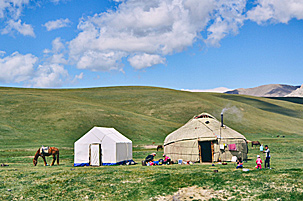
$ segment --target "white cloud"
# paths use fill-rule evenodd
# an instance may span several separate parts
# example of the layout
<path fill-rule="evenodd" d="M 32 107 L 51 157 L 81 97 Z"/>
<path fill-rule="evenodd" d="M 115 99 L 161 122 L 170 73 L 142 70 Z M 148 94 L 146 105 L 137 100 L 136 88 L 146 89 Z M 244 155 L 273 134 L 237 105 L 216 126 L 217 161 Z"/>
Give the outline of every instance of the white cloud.
<path fill-rule="evenodd" d="M 31 54 L 22 55 L 17 52 L 16 52 L 11 55 L 3 58 L 0 58 L 0 67 L 1 71 L 0 76 L 0 81 L 6 83 L 12 83 L 16 82 L 17 83 L 21 82 L 26 81 L 33 75 L 34 71 L 34 66 L 38 59 L 37 57 Z"/>
<path fill-rule="evenodd" d="M 82 71 L 80 74 L 75 76 L 76 79 L 83 79 L 84 74 L 83 73 Z"/>
<path fill-rule="evenodd" d="M 245 10 L 246 4 L 246 0 L 228 0 L 230 1 L 222 0 L 218 0 L 212 16 L 214 21 L 207 29 L 208 35 L 205 41 L 206 44 L 214 46 L 220 46 L 219 43 L 226 35 L 233 34 L 238 34 L 239 27 L 243 25 L 245 18 L 243 14 Z"/>
<path fill-rule="evenodd" d="M 4 56 L 6 53 L 5 51 L 0 51 L 0 57 Z"/>
<path fill-rule="evenodd" d="M 52 51 L 57 53 L 58 52 L 59 52 L 65 48 L 65 46 L 62 41 L 60 37 L 58 37 L 52 41 Z"/>
<path fill-rule="evenodd" d="M 35 37 L 35 34 L 33 29 L 31 25 L 24 23 L 22 23 L 20 19 L 18 21 L 10 20 L 6 22 L 7 24 L 5 28 L 1 31 L 1 34 L 9 34 L 14 32 L 15 31 L 16 31 L 25 36 L 30 36 Z"/>
<path fill-rule="evenodd" d="M 45 55 L 47 62 L 53 64 L 67 64 L 68 62 L 66 58 L 65 57 L 65 52 L 64 54 L 65 48 L 65 46 L 60 37 L 58 37 L 52 41 L 52 48 L 51 50 L 47 49 L 46 48 L 43 52 Z"/>
<path fill-rule="evenodd" d="M 97 14 L 86 19 L 82 19 L 77 28 L 82 32 L 69 44 L 70 58 L 77 63 L 77 67 L 83 69 L 101 70 L 103 71 L 115 69 L 120 69 L 119 64 L 122 58 L 130 56 L 128 60 L 133 62 L 130 64 L 139 65 L 134 59 L 139 57 L 132 57 L 132 55 L 157 55 L 157 59 L 161 58 L 161 62 L 154 62 L 154 64 L 163 63 L 163 57 L 169 54 L 182 51 L 195 42 L 196 38 L 200 37 L 200 33 L 207 24 L 210 18 L 209 14 L 214 9 L 214 2 L 210 0 L 201 1 L 199 0 L 164 0 L 146 1 L 133 0 L 120 3 L 116 11 L 109 11 L 105 13 Z M 151 63 L 150 61 L 141 61 L 140 66 L 136 68 L 141 68 L 149 67 Z M 108 59 L 107 61 L 102 58 Z"/>
<path fill-rule="evenodd" d="M 70 26 L 71 25 L 71 21 L 67 18 L 65 19 L 60 19 L 53 21 L 49 21 L 42 26 L 45 26 L 46 27 L 47 31 L 49 31 L 61 28 Z"/>
<path fill-rule="evenodd" d="M 247 18 L 260 24 L 265 23 L 263 22 L 269 21 L 277 23 L 287 23 L 293 18 L 297 18 L 295 19 L 302 20 L 303 18 L 303 1 L 301 0 L 258 0 L 257 2 L 257 6 L 255 7 L 251 10 L 247 12 Z"/>
<path fill-rule="evenodd" d="M 117 70 L 121 70 L 122 68 L 121 60 L 125 55 L 124 53 L 120 52 L 113 52 L 115 51 L 109 52 L 90 51 L 86 51 L 79 59 L 78 63 L 77 64 L 77 68 L 82 69 L 88 69 L 94 71 L 104 71 Z"/>
<path fill-rule="evenodd" d="M 35 73 L 35 75 L 32 79 L 28 81 L 29 85 L 29 86 L 41 88 L 49 88 L 60 87 L 62 86 L 69 75 L 67 70 L 61 65 L 57 64 L 43 64 L 45 65 L 40 65 Z"/>
<path fill-rule="evenodd" d="M 32 78 L 27 80 L 26 82 L 27 86 L 33 87 L 44 88 L 49 88 L 60 87 L 64 84 L 72 82 L 69 75 L 68 71 L 65 69 L 64 65 L 69 63 L 68 62 L 65 58 L 65 46 L 60 37 L 58 37 L 52 41 L 52 49 L 50 50 L 46 49 L 42 52 L 44 52 L 44 57 L 43 62 L 40 62 L 40 64 L 33 74 Z"/>
<path fill-rule="evenodd" d="M 29 4 L 29 0 L 1 0 L 0 3 L 0 18 L 6 18 L 4 17 L 12 18 L 15 20 L 17 20 L 20 16 L 22 12 L 22 10 L 24 6 Z"/>
<path fill-rule="evenodd" d="M 165 59 L 158 55 L 152 55 L 144 53 L 145 54 L 136 55 L 129 58 L 128 59 L 129 62 L 131 66 L 132 66 L 136 69 L 141 69 L 152 66 L 158 64 L 163 64 L 165 63 Z"/>

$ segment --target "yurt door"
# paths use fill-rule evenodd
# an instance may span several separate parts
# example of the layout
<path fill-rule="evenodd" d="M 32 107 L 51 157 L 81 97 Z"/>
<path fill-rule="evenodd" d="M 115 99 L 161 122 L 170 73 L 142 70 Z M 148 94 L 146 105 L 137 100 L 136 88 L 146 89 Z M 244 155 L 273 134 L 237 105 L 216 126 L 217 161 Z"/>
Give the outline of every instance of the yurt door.
<path fill-rule="evenodd" d="M 90 144 L 90 165 L 93 166 L 101 166 L 102 164 L 102 153 L 101 144 L 95 143 L 94 144 Z"/>
<path fill-rule="evenodd" d="M 212 149 L 211 142 L 209 141 L 199 141 L 199 145 L 200 161 L 203 162 L 212 162 Z"/>

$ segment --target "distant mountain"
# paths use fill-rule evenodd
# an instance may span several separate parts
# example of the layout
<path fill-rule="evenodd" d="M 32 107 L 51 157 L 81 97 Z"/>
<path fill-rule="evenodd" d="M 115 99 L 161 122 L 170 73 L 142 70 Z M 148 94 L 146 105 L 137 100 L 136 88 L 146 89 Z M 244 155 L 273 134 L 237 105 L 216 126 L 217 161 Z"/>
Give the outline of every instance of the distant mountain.
<path fill-rule="evenodd" d="M 232 90 L 225 87 L 217 87 L 219 88 L 209 89 L 181 89 L 181 91 L 185 91 L 196 92 L 212 92 L 219 93 L 223 93 L 227 91 L 228 91 Z"/>
<path fill-rule="evenodd" d="M 303 83 L 300 88 L 298 88 L 294 91 L 291 93 L 285 96 L 288 97 L 303 97 Z"/>
<path fill-rule="evenodd" d="M 284 97 L 291 94 L 300 89 L 302 89 L 297 93 L 295 93 L 299 95 L 295 95 L 294 93 L 293 98 L 294 96 L 299 97 L 303 97 L 303 90 L 302 86 L 297 86 L 278 84 L 271 84 L 267 85 L 263 85 L 258 87 L 253 88 L 249 88 L 245 89 L 246 88 L 241 88 L 225 92 L 225 93 L 230 94 L 235 94 L 248 95 L 262 97 Z"/>

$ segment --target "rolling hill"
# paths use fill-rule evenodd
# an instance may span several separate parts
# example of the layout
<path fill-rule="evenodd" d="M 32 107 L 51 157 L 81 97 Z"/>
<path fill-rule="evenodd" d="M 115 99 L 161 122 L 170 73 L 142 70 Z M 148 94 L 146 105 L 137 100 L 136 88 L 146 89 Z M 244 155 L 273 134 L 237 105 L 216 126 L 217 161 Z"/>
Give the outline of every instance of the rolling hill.
<path fill-rule="evenodd" d="M 33 89 L 11 88 L 0 88 L 0 146 L 5 147 L 14 147 L 19 148 L 46 145 L 73 147 L 73 143 L 94 126 L 113 127 L 132 140 L 134 145 L 150 144 L 154 143 L 161 144 L 169 133 L 181 126 L 194 116 L 203 112 L 208 112 L 220 120 L 220 114 L 223 108 L 227 109 L 224 116 L 224 123 L 242 133 L 249 139 L 254 139 L 254 135 L 270 136 L 279 134 L 289 136 L 303 136 L 303 106 L 300 98 L 286 98 L 280 99 L 255 97 L 239 95 L 208 93 L 194 93 L 163 88 L 147 87 L 109 87 L 105 88 L 73 89 Z"/>

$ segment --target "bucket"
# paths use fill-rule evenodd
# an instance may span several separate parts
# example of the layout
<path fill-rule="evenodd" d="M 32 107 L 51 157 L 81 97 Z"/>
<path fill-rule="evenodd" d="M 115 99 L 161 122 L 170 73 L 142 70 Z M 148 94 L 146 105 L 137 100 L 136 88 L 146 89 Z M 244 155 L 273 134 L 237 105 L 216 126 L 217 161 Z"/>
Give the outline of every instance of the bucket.
<path fill-rule="evenodd" d="M 182 159 L 178 159 L 178 164 L 181 165 L 182 165 L 183 160 Z"/>

